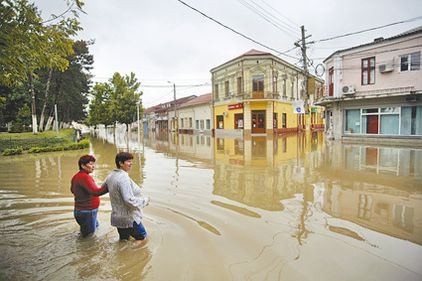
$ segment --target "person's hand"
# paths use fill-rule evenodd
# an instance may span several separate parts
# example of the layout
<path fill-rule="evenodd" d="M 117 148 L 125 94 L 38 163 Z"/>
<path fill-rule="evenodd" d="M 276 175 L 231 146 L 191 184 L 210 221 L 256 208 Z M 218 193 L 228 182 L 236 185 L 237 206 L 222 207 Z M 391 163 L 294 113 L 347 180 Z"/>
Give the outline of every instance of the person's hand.
<path fill-rule="evenodd" d="M 150 202 L 150 196 L 149 198 L 148 196 L 144 198 L 144 206 L 148 206 Z"/>

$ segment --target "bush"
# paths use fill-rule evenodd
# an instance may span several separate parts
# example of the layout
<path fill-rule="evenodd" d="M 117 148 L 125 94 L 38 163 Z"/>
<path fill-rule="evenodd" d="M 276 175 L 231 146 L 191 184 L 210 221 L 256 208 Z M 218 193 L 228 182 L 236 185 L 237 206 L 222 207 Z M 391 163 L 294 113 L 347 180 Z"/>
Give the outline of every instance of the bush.
<path fill-rule="evenodd" d="M 7 156 L 12 155 L 22 154 L 23 150 L 23 148 L 21 147 L 16 147 L 18 148 L 13 148 L 5 149 L 2 153 L 3 156 Z"/>
<path fill-rule="evenodd" d="M 48 152 L 57 151 L 70 150 L 74 150 L 83 149 L 89 147 L 90 142 L 86 138 L 78 143 L 69 143 L 61 145 L 54 146 L 38 147 L 34 147 L 30 149 L 29 149 L 28 153 L 35 153 Z"/>

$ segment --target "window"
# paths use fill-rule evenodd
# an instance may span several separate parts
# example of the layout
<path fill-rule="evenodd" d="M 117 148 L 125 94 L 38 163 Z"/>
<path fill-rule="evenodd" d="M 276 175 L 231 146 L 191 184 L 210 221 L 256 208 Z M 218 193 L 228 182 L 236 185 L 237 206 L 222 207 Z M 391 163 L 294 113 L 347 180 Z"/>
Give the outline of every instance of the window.
<path fill-rule="evenodd" d="M 217 125 L 216 123 L 216 128 L 220 129 L 224 129 L 224 119 L 223 115 L 217 115 L 216 117 Z"/>
<path fill-rule="evenodd" d="M 328 76 L 329 90 L 329 96 L 333 96 L 334 86 L 334 78 L 333 80 L 334 71 L 333 67 L 331 67 L 328 72 Z"/>
<path fill-rule="evenodd" d="M 206 119 L 206 129 L 210 130 L 210 119 Z"/>
<path fill-rule="evenodd" d="M 235 123 L 234 127 L 236 128 L 234 129 L 243 129 L 243 113 L 237 113 L 239 114 L 234 114 Z"/>
<path fill-rule="evenodd" d="M 199 130 L 199 120 L 196 120 L 196 129 Z"/>
<path fill-rule="evenodd" d="M 278 115 L 277 113 L 273 113 L 273 128 L 277 128 L 278 126 Z"/>
<path fill-rule="evenodd" d="M 252 77 L 253 87 L 253 91 L 256 92 L 263 92 L 264 90 L 264 75 L 256 75 Z"/>
<path fill-rule="evenodd" d="M 294 97 L 294 82 L 292 79 L 291 84 L 291 89 L 290 87 L 291 94 L 291 98 L 293 101 Z"/>
<path fill-rule="evenodd" d="M 181 122 L 181 128 L 184 128 L 184 119 L 182 117 Z"/>
<path fill-rule="evenodd" d="M 229 91 L 229 81 L 225 81 L 225 97 L 229 97 L 230 92 Z"/>
<path fill-rule="evenodd" d="M 422 106 L 407 106 L 401 108 L 401 135 L 422 135 Z"/>
<path fill-rule="evenodd" d="M 237 93 L 239 96 L 242 92 L 242 77 L 238 77 L 237 80 Z"/>
<path fill-rule="evenodd" d="M 371 58 L 362 59 L 361 77 L 362 81 L 362 85 L 367 85 L 376 83 L 375 82 L 375 57 L 371 57 Z"/>
<path fill-rule="evenodd" d="M 414 52 L 416 53 L 407 54 L 400 57 L 400 71 L 411 71 L 420 70 L 420 58 L 421 52 Z"/>
<path fill-rule="evenodd" d="M 287 98 L 286 85 L 287 81 L 284 77 L 283 82 L 283 95 L 282 93 L 283 97 Z"/>
<path fill-rule="evenodd" d="M 192 119 L 190 116 L 189 121 L 189 128 L 192 128 L 193 123 L 192 125 Z"/>
<path fill-rule="evenodd" d="M 346 119 L 345 130 L 347 133 L 360 133 L 360 118 L 361 116 L 360 109 L 347 109 L 345 115 L 346 115 Z"/>
<path fill-rule="evenodd" d="M 219 86 L 220 85 L 216 84 L 214 86 L 214 95 L 215 99 L 219 100 L 217 99 L 219 99 Z"/>
<path fill-rule="evenodd" d="M 282 113 L 282 128 L 287 128 L 287 115 L 286 113 Z"/>

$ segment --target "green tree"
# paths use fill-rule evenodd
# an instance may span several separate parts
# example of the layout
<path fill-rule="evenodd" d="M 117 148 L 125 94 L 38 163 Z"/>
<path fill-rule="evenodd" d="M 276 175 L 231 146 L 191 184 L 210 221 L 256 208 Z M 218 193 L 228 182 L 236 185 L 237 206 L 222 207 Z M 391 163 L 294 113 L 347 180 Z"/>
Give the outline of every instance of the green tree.
<path fill-rule="evenodd" d="M 137 109 L 137 105 L 140 101 L 140 98 L 142 94 L 139 90 L 140 83 L 137 80 L 134 73 L 130 73 L 130 75 L 121 76 L 120 74 L 116 72 L 111 80 L 112 92 L 111 98 L 112 114 L 113 120 L 126 125 L 132 123 L 136 114 Z"/>
<path fill-rule="evenodd" d="M 112 118 L 111 111 L 112 113 L 110 97 L 112 93 L 112 90 L 108 82 L 105 83 L 97 83 L 93 88 L 91 92 L 92 100 L 90 105 L 90 109 L 88 114 L 87 123 L 88 125 L 93 126 L 100 125 L 98 124 L 110 125 L 114 123 Z"/>
<path fill-rule="evenodd" d="M 88 103 L 88 93 L 90 89 L 91 80 L 91 74 L 88 72 L 92 69 L 93 57 L 89 52 L 89 46 L 94 43 L 80 40 L 73 43 L 74 53 L 67 57 L 69 64 L 68 68 L 65 72 L 55 71 L 51 72 L 51 69 L 44 69 L 39 72 L 39 76 L 43 81 L 42 86 L 50 84 L 52 94 L 50 95 L 46 90 L 42 101 L 42 105 L 40 123 L 40 129 L 42 128 L 45 115 L 52 116 L 54 104 L 58 105 L 59 120 L 66 122 L 74 120 L 84 120 L 86 116 L 85 108 Z"/>
<path fill-rule="evenodd" d="M 72 45 L 73 41 L 69 38 L 74 35 L 80 30 L 79 23 L 75 18 L 68 18 L 60 20 L 58 23 L 47 26 L 44 25 L 37 9 L 34 4 L 29 4 L 27 0 L 2 0 L 0 4 L 0 84 L 7 86 L 16 86 L 24 83 L 27 85 L 31 98 L 32 127 L 35 134 L 37 131 L 36 100 L 36 95 L 34 87 L 34 77 L 35 71 L 44 68 L 49 68 L 63 71 L 67 69 L 69 61 L 65 58 L 73 52 Z"/>
<path fill-rule="evenodd" d="M 116 72 L 108 82 L 104 83 L 99 83 L 95 85 L 91 94 L 93 97 L 90 107 L 89 115 L 87 120 L 89 125 L 96 125 L 100 124 L 109 125 L 114 124 L 117 122 L 128 125 L 128 124 L 132 123 L 137 113 L 137 103 L 142 102 L 140 100 L 142 93 L 139 89 L 140 84 L 133 73 L 123 76 L 117 72 Z"/>

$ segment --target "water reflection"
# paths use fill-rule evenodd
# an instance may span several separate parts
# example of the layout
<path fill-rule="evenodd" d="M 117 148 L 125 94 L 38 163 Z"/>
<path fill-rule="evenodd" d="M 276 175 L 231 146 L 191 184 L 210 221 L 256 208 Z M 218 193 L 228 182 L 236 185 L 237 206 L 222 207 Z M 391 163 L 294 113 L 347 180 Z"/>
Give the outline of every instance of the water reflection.
<path fill-rule="evenodd" d="M 356 279 L 361 280 L 421 280 L 422 274 L 419 263 L 422 257 L 422 150 L 413 149 L 325 143 L 322 134 L 317 133 L 286 136 L 238 138 L 214 138 L 202 135 L 149 134 L 141 143 L 136 134 L 129 135 L 102 129 L 96 131 L 88 150 L 3 158 L 0 162 L 0 224 L 1 238 L 0 279 L 61 279 L 163 280 L 320 280 Z M 145 223 L 152 237 L 146 246 L 137 247 L 130 243 L 118 243 L 116 230 L 109 225 L 111 207 L 107 196 L 103 197 L 99 212 L 100 230 L 92 240 L 78 239 L 78 228 L 72 217 L 73 199 L 69 191 L 69 182 L 76 170 L 78 157 L 85 153 L 94 153 L 97 159 L 97 168 L 93 177 L 100 184 L 115 165 L 114 158 L 116 152 L 123 150 L 133 151 L 135 157 L 131 177 L 143 187 L 153 201 L 146 211 Z M 110 266 L 103 266 L 104 260 L 110 260 Z"/>

